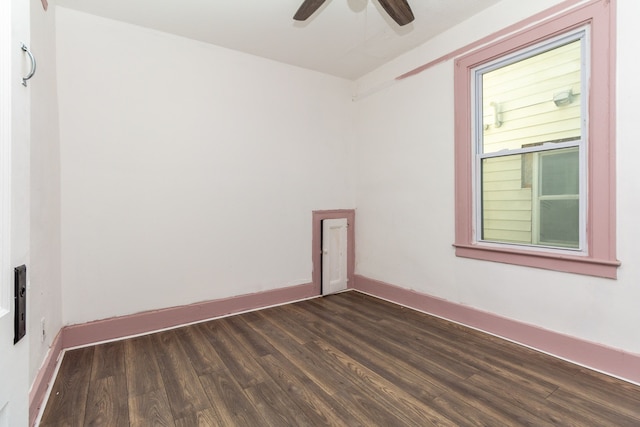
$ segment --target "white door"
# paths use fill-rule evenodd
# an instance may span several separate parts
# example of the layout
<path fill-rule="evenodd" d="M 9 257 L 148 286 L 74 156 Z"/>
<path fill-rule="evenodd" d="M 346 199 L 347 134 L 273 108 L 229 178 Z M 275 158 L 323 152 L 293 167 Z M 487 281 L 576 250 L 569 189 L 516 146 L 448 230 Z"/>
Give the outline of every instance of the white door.
<path fill-rule="evenodd" d="M 30 72 L 31 63 L 21 48 L 21 43 L 29 44 L 29 2 L 21 0 L 0 1 L 0 282 L 0 427 L 22 427 L 28 425 L 28 394 L 29 390 L 28 365 L 29 357 L 27 336 L 14 345 L 14 267 L 28 263 L 29 229 L 29 88 L 22 85 L 22 78 Z"/>
<path fill-rule="evenodd" d="M 347 289 L 347 229 L 348 225 L 346 217 L 339 219 L 326 219 L 322 221 L 322 294 L 324 295 L 338 292 Z"/>

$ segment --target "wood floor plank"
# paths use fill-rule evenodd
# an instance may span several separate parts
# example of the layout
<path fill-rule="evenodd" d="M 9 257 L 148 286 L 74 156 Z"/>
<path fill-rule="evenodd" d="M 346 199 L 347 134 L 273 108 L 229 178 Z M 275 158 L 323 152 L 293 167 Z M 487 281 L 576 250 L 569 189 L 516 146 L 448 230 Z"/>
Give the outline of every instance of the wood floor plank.
<path fill-rule="evenodd" d="M 335 395 L 348 385 L 345 379 L 331 375 L 326 375 L 326 372 L 331 372 L 332 366 L 328 361 L 305 346 L 298 345 L 284 329 L 276 322 L 272 322 L 265 313 L 264 319 L 269 320 L 258 327 L 254 326 L 257 332 L 267 339 L 281 353 L 287 355 L 290 359 L 299 369 L 304 371 L 324 392 L 330 395 Z"/>
<path fill-rule="evenodd" d="M 475 386 L 471 379 L 457 383 L 447 394 L 473 407 L 473 414 L 483 414 L 488 415 L 498 420 L 498 425 L 513 426 L 546 427 L 552 427 L 553 423 L 549 422 L 542 417 L 540 417 L 518 404 L 513 399 L 505 399 L 495 392 L 487 392 Z"/>
<path fill-rule="evenodd" d="M 418 369 L 402 360 L 395 357 L 388 353 L 386 343 L 376 335 L 370 335 L 360 336 L 344 329 L 335 327 L 332 323 L 324 322 L 306 322 L 299 320 L 295 327 L 298 329 L 305 328 L 309 331 L 312 339 L 323 339 L 343 352 L 348 354 L 355 360 L 410 393 L 415 397 L 422 400 L 429 400 L 445 392 L 445 387 L 433 381 L 433 376 Z M 289 311 L 293 312 L 300 311 L 293 306 Z"/>
<path fill-rule="evenodd" d="M 129 414 L 126 382 L 126 378 L 124 374 L 121 375 L 104 377 L 91 381 L 87 401 L 84 425 L 87 426 L 104 426 L 102 427 L 120 426 L 124 427 L 129 426 Z"/>
<path fill-rule="evenodd" d="M 613 407 L 609 404 L 603 405 L 590 400 L 586 400 L 581 396 L 562 389 L 559 389 L 546 399 L 565 408 L 568 413 L 576 414 L 589 420 L 589 425 L 609 425 L 619 427 L 637 427 L 640 425 L 637 416 L 631 417 L 619 412 L 620 407 Z M 636 409 L 640 413 L 640 407 Z"/>
<path fill-rule="evenodd" d="M 243 320 L 243 316 L 231 316 L 225 319 L 225 323 L 228 327 L 229 332 L 236 337 L 250 354 L 257 358 L 268 355 L 273 353 L 275 349 L 266 341 L 256 334 L 249 324 Z"/>
<path fill-rule="evenodd" d="M 342 299 L 334 302 L 349 306 L 354 310 L 370 310 L 374 309 L 369 302 L 376 301 L 375 310 L 379 313 L 387 313 L 381 322 L 388 322 L 392 320 L 407 327 L 413 328 L 427 321 L 429 328 L 422 328 L 422 332 L 435 337 L 448 338 L 457 338 L 452 342 L 464 345 L 472 344 L 482 349 L 490 349 L 498 353 L 505 350 L 512 353 L 516 347 L 520 352 L 526 353 L 527 364 L 541 364 L 547 369 L 554 367 L 560 368 L 557 374 L 565 378 L 577 374 L 581 369 L 578 365 L 568 364 L 561 359 L 553 358 L 549 359 L 547 355 L 488 334 L 430 315 L 357 292 L 350 292 Z"/>
<path fill-rule="evenodd" d="M 336 398 L 326 393 L 307 376 L 294 365 L 290 363 L 286 357 L 278 352 L 259 358 L 262 367 L 278 385 L 279 384 L 290 400 L 303 410 L 311 420 L 313 426 L 368 426 L 372 424 L 366 419 L 359 418 Z"/>
<path fill-rule="evenodd" d="M 589 419 L 575 414 L 568 414 L 566 408 L 549 401 L 546 397 L 541 397 L 536 393 L 531 393 L 526 387 L 520 387 L 518 383 L 499 377 L 481 373 L 473 376 L 467 382 L 485 393 L 495 394 L 501 401 L 510 402 L 529 412 L 534 416 L 541 419 L 545 422 L 554 426 L 577 427 L 588 425 Z"/>
<path fill-rule="evenodd" d="M 42 427 L 55 426 L 82 426 L 84 422 L 87 398 L 91 374 L 91 369 L 94 351 L 94 347 L 71 350 L 66 352 L 46 406 L 41 424 Z"/>
<path fill-rule="evenodd" d="M 199 376 L 205 374 L 217 371 L 224 368 L 224 363 L 218 354 L 204 335 L 201 328 L 195 325 L 191 325 L 186 327 L 178 329 L 175 331 L 195 371 Z"/>
<path fill-rule="evenodd" d="M 390 310 L 398 310 L 402 311 L 407 309 L 402 306 L 378 299 L 362 293 L 356 292 L 346 292 L 341 294 L 328 295 L 322 298 L 335 304 L 339 304 L 350 310 L 359 312 L 367 317 L 368 322 L 376 323 L 388 319 Z M 375 301 L 375 305 L 371 303 Z"/>
<path fill-rule="evenodd" d="M 331 363 L 334 374 L 349 379 L 352 384 L 368 391 L 369 395 L 377 401 L 384 402 L 384 406 L 387 411 L 394 413 L 399 420 L 407 425 L 419 425 L 428 426 L 443 425 L 456 426 L 441 415 L 435 412 L 430 407 L 389 382 L 366 367 L 356 362 L 347 355 L 325 342 L 321 340 L 306 344 L 313 352 L 323 354 Z"/>
<path fill-rule="evenodd" d="M 435 426 L 616 426 L 640 426 L 640 387 L 603 375 L 484 333 L 357 292 L 352 291 L 238 315 L 117 342 L 68 351 L 64 357 L 42 417 L 41 427 L 94 425 L 187 427 L 196 426 Z"/>
<path fill-rule="evenodd" d="M 595 405 L 608 406 L 612 400 L 616 402 L 616 412 L 633 419 L 640 425 L 640 394 L 637 393 L 637 386 L 628 383 L 618 379 L 590 371 L 582 368 L 578 375 L 574 376 L 571 382 L 561 384 L 560 389 L 580 397 L 584 401 L 591 402 Z"/>
<path fill-rule="evenodd" d="M 194 414 L 191 414 L 187 417 L 177 420 L 176 421 L 176 427 L 216 427 L 218 426 L 223 427 L 226 425 L 221 423 L 219 419 L 217 419 L 216 415 L 212 408 L 207 410 L 201 411 Z"/>
<path fill-rule="evenodd" d="M 473 367 L 477 373 L 483 372 L 495 376 L 504 377 L 515 383 L 520 387 L 526 387 L 531 392 L 541 397 L 546 397 L 559 387 L 557 382 L 552 383 L 540 376 L 539 372 L 520 362 L 522 359 L 530 360 L 528 356 L 518 352 L 520 346 L 512 345 L 515 352 L 502 351 L 497 354 L 491 346 L 478 346 L 472 341 L 463 341 L 449 335 L 432 333 L 426 327 L 418 328 L 413 325 L 403 324 L 406 334 L 405 339 L 419 343 L 413 349 L 422 354 L 421 348 L 427 346 L 433 347 L 447 355 L 447 364 L 453 368 L 460 364 Z M 386 328 L 390 326 L 387 320 L 383 320 L 380 325 Z"/>
<path fill-rule="evenodd" d="M 335 396 L 340 400 L 347 401 L 360 416 L 370 420 L 368 426 L 414 426 L 419 427 L 433 425 L 426 420 L 406 419 L 401 412 L 397 412 L 395 408 L 389 408 L 373 399 L 366 391 L 357 386 L 349 386 Z M 442 420 L 441 426 L 450 426 L 449 420 Z"/>
<path fill-rule="evenodd" d="M 152 336 L 164 386 L 174 419 L 180 419 L 212 407 L 208 398 L 178 338 L 174 331 L 166 331 Z"/>
<path fill-rule="evenodd" d="M 380 306 L 382 313 L 386 310 L 389 316 L 381 321 L 383 328 L 389 328 L 390 324 L 402 324 L 406 334 L 401 335 L 417 342 L 424 341 L 422 345 L 434 347 L 438 351 L 448 353 L 461 362 L 480 370 L 492 372 L 497 368 L 520 375 L 522 381 L 528 381 L 527 377 L 538 388 L 543 387 L 542 393 L 550 394 L 556 389 L 560 380 L 571 380 L 579 371 L 578 367 L 558 359 L 548 361 L 548 356 L 525 347 L 440 319 L 410 309 L 384 302 Z M 358 293 L 350 293 L 356 296 L 349 296 L 349 301 L 335 301 L 339 303 L 348 305 L 350 300 L 354 310 L 363 310 L 362 298 L 372 298 Z M 524 359 L 528 363 L 521 363 Z M 424 327 L 426 321 L 428 327 Z"/>
<path fill-rule="evenodd" d="M 131 427 L 145 427 L 149 426 L 160 427 L 175 427 L 174 419 L 170 409 L 169 401 L 164 388 L 157 388 L 146 393 L 133 395 L 129 395 L 129 419 Z"/>
<path fill-rule="evenodd" d="M 221 426 L 261 426 L 266 424 L 266 422 L 251 403 L 242 388 L 233 378 L 229 372 L 224 371 L 204 375 L 199 378 L 213 406 L 215 420 L 219 420 Z"/>
<path fill-rule="evenodd" d="M 366 328 L 353 328 L 351 333 L 364 340 L 368 340 L 371 347 L 377 347 L 382 349 L 391 357 L 398 360 L 402 360 L 407 364 L 418 370 L 424 370 L 432 379 L 432 383 L 441 388 L 448 388 L 453 381 L 463 380 L 474 374 L 476 370 L 462 364 L 455 358 L 440 358 L 426 346 L 416 346 L 409 340 L 396 337 L 404 335 L 375 329 Z M 328 322 L 332 315 L 324 313 L 316 304 L 309 304 L 307 309 Z M 352 325 L 346 321 L 344 325 Z"/>
<path fill-rule="evenodd" d="M 95 346 L 95 350 L 93 358 L 91 377 L 92 381 L 108 377 L 121 376 L 125 376 L 125 341 L 116 341 Z"/>
<path fill-rule="evenodd" d="M 253 386 L 246 388 L 245 392 L 252 404 L 269 426 L 314 426 L 311 418 L 288 398 L 288 396 L 280 386 L 270 379 L 265 380 Z"/>
<path fill-rule="evenodd" d="M 224 319 L 219 319 L 214 322 L 209 322 L 197 325 L 202 329 L 205 336 L 209 341 L 222 360 L 226 368 L 231 372 L 238 383 L 243 388 L 251 387 L 265 380 L 265 374 L 251 357 L 239 357 L 239 355 L 246 353 L 246 350 L 234 335 Z"/>
<path fill-rule="evenodd" d="M 302 345 L 312 341 L 317 336 L 315 332 L 305 328 L 299 327 L 304 324 L 311 324 L 315 322 L 316 325 L 321 325 L 325 323 L 303 309 L 292 309 L 295 305 L 279 307 L 280 309 L 269 314 L 269 318 L 276 322 L 284 327 L 289 335 L 297 344 Z"/>
<path fill-rule="evenodd" d="M 479 410 L 475 407 L 471 405 L 465 400 L 461 399 L 457 396 L 452 396 L 446 393 L 435 398 L 431 403 L 432 407 L 457 426 L 460 427 L 476 427 L 499 426 L 503 425 L 502 421 L 488 413 L 484 411 Z"/>
<path fill-rule="evenodd" d="M 371 422 L 365 418 L 358 418 L 350 409 L 335 398 L 307 375 L 307 371 L 296 365 L 294 355 L 301 355 L 297 350 L 301 348 L 295 345 L 288 335 L 281 333 L 272 334 L 277 329 L 267 319 L 267 317 L 278 323 L 282 316 L 273 316 L 274 312 L 268 310 L 248 318 L 241 316 L 237 316 L 238 322 L 243 322 L 244 326 L 237 325 L 246 331 L 251 330 L 255 341 L 266 343 L 270 350 L 269 354 L 256 358 L 264 370 L 276 383 L 281 385 L 295 402 L 299 406 L 306 409 L 316 426 L 329 425 L 370 426 Z M 269 338 L 257 333 L 258 328 L 264 328 L 272 332 Z M 274 340 L 274 344 L 269 343 L 269 340 Z"/>
<path fill-rule="evenodd" d="M 124 341 L 125 357 L 125 364 L 127 376 L 127 385 L 129 396 L 132 397 L 140 395 L 145 395 L 160 389 L 164 390 L 164 385 L 156 357 L 156 352 L 152 340 L 152 335 L 132 338 Z"/>
<path fill-rule="evenodd" d="M 284 333 L 281 328 L 286 328 L 276 322 L 266 321 L 268 322 L 260 322 L 260 327 L 255 329 L 273 344 L 279 351 L 272 356 L 280 359 L 281 364 L 285 358 L 299 371 L 304 372 L 304 376 L 309 378 L 313 385 L 311 389 L 321 389 L 319 396 L 330 396 L 339 402 L 339 406 L 332 406 L 334 414 L 340 417 L 344 425 L 351 425 L 356 426 L 361 425 L 370 426 L 379 425 L 378 421 L 370 418 L 371 411 L 364 411 L 353 404 L 353 400 L 345 397 L 344 390 L 348 388 L 350 383 L 346 378 L 331 374 L 335 367 L 314 350 L 310 350 L 303 346 L 297 345 L 294 340 L 290 339 L 290 335 Z M 272 316 L 260 312 L 264 320 L 268 320 Z M 254 328 L 258 323 L 253 323 Z"/>
<path fill-rule="evenodd" d="M 342 318 L 348 320 L 349 324 L 355 324 L 362 325 L 362 328 L 356 328 L 353 333 L 358 335 L 363 339 L 374 337 L 392 345 L 402 353 L 419 354 L 421 363 L 425 359 L 445 371 L 447 375 L 458 377 L 462 379 L 468 378 L 478 372 L 478 367 L 464 362 L 464 357 L 466 350 L 461 349 L 457 351 L 450 343 L 445 347 L 439 346 L 431 340 L 426 339 L 426 333 L 409 333 L 415 329 L 408 328 L 403 334 L 395 333 L 396 329 L 380 322 L 372 322 L 366 317 L 361 315 L 351 306 L 338 304 L 339 299 L 331 298 L 324 304 Z M 407 353 L 408 349 L 413 351 Z"/>

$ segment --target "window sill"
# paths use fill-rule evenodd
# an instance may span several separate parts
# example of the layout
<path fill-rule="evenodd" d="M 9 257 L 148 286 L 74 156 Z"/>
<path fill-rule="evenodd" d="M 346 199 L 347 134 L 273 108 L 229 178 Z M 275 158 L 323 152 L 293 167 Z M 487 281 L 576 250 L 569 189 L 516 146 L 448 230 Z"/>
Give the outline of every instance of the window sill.
<path fill-rule="evenodd" d="M 587 256 L 560 255 L 555 253 L 526 251 L 509 248 L 500 248 L 484 246 L 479 244 L 452 244 L 456 249 L 456 256 L 460 257 L 476 259 L 531 267 L 579 274 L 613 279 L 617 279 L 617 269 L 621 264 L 618 260 L 612 260 L 598 259 Z"/>

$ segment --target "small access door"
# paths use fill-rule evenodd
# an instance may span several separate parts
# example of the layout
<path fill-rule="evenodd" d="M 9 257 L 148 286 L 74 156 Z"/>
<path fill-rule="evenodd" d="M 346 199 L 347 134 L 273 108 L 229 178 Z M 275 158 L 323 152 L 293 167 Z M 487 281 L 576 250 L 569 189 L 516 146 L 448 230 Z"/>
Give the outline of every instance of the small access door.
<path fill-rule="evenodd" d="M 326 219 L 322 221 L 322 294 L 325 295 L 342 291 L 347 289 L 347 233 L 348 223 L 346 218 L 338 219 Z"/>

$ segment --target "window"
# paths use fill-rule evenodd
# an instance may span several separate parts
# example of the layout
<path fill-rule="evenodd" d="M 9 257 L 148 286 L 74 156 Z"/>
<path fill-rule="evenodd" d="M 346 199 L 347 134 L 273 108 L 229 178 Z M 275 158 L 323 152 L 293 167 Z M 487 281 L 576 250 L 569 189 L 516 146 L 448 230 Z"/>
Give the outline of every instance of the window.
<path fill-rule="evenodd" d="M 475 182 L 479 189 L 475 215 L 478 222 L 479 241 L 580 250 L 584 247 L 584 222 L 581 217 L 585 175 L 583 125 L 586 121 L 583 99 L 588 99 L 588 90 L 584 87 L 587 58 L 582 52 L 587 34 L 587 28 L 518 52 L 472 70 L 472 105 L 478 113 L 473 118 Z"/>
<path fill-rule="evenodd" d="M 614 278 L 619 264 L 615 257 L 614 59 L 611 3 L 603 0 L 590 2 L 535 26 L 459 58 L 455 69 L 456 140 L 456 253 L 460 256 Z"/>

